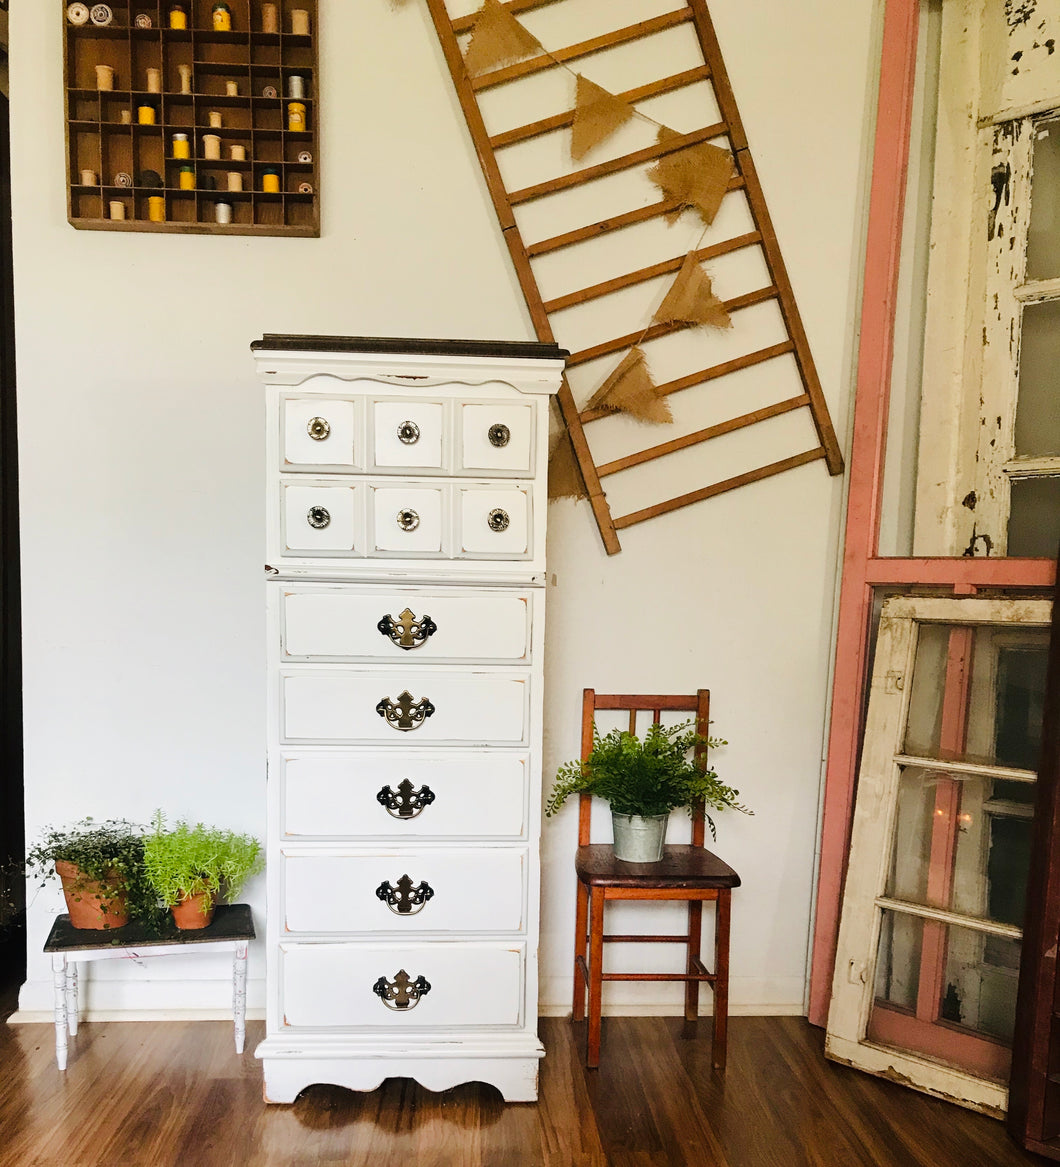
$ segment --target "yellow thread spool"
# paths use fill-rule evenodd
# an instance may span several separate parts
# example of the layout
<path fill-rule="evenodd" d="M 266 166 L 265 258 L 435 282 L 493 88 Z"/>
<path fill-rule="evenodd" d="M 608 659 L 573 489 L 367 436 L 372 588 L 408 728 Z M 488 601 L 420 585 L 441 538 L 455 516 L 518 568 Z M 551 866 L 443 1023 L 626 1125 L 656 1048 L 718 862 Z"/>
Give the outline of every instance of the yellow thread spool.
<path fill-rule="evenodd" d="M 142 125 L 154 125 L 156 121 L 156 113 L 153 106 L 145 105 L 140 105 L 137 112 L 138 123 Z"/>
<path fill-rule="evenodd" d="M 183 133 L 176 133 L 173 135 L 172 148 L 172 157 L 175 159 L 188 159 L 191 157 L 190 148 L 190 142 L 187 134 Z"/>
<path fill-rule="evenodd" d="M 280 193 L 280 181 L 278 173 L 272 169 L 263 171 L 262 178 L 262 190 L 266 193 Z"/>
<path fill-rule="evenodd" d="M 212 12 L 212 21 L 214 31 L 232 31 L 232 21 L 231 12 L 227 3 L 220 0 L 214 6 Z"/>
<path fill-rule="evenodd" d="M 306 128 L 306 107 L 304 103 L 300 102 L 290 102 L 288 105 L 288 130 L 293 132 L 304 131 Z"/>
<path fill-rule="evenodd" d="M 148 199 L 148 217 L 151 222 L 165 222 L 165 198 L 162 196 L 150 196 Z"/>
<path fill-rule="evenodd" d="M 184 8 L 180 5 L 174 5 L 170 8 L 169 15 L 169 27 L 172 29 L 187 29 L 187 17 Z"/>
<path fill-rule="evenodd" d="M 192 166 L 181 167 L 179 174 L 179 188 L 183 190 L 191 190 L 195 189 L 195 173 Z"/>

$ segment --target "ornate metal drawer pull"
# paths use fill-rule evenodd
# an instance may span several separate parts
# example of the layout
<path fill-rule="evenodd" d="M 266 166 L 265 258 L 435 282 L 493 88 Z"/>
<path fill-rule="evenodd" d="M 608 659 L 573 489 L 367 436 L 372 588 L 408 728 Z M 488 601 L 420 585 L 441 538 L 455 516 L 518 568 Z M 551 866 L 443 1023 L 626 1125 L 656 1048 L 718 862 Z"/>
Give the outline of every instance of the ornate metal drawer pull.
<path fill-rule="evenodd" d="M 388 1009 L 404 1011 L 415 1007 L 419 1000 L 432 990 L 430 984 L 421 974 L 413 981 L 405 970 L 401 969 L 395 975 L 392 981 L 382 975 L 373 985 L 373 991 Z"/>
<path fill-rule="evenodd" d="M 377 898 L 384 902 L 394 914 L 411 915 L 418 914 L 435 893 L 428 883 L 424 881 L 414 886 L 411 878 L 406 872 L 397 882 L 396 887 L 387 881 L 382 882 L 376 890 Z"/>
<path fill-rule="evenodd" d="M 377 800 L 391 816 L 400 819 L 411 819 L 416 817 L 429 805 L 435 801 L 436 796 L 426 784 L 417 791 L 410 780 L 404 779 L 399 784 L 396 792 L 388 785 L 383 787 L 376 795 Z"/>
<path fill-rule="evenodd" d="M 398 525 L 403 531 L 408 532 L 416 530 L 420 524 L 420 517 L 416 511 L 408 508 L 399 511 L 397 515 L 397 521 Z"/>
<path fill-rule="evenodd" d="M 324 506 L 312 506 L 307 513 L 307 521 L 312 528 L 317 529 L 324 529 L 330 524 L 331 518 L 330 512 Z"/>
<path fill-rule="evenodd" d="M 307 431 L 310 438 L 316 441 L 321 441 L 325 440 L 329 437 L 331 430 L 330 423 L 323 417 L 316 416 L 310 419 L 307 425 Z"/>
<path fill-rule="evenodd" d="M 420 439 L 420 430 L 417 424 L 411 420 L 405 420 L 397 427 L 397 435 L 400 442 L 407 445 L 415 444 Z"/>
<path fill-rule="evenodd" d="M 510 442 L 511 432 L 508 426 L 503 423 L 495 423 L 488 428 L 488 439 L 491 445 L 496 448 L 505 448 Z"/>
<path fill-rule="evenodd" d="M 377 627 L 381 634 L 389 638 L 402 649 L 409 650 L 420 646 L 437 631 L 437 627 L 428 614 L 418 620 L 410 609 L 406 608 L 396 618 L 386 614 L 378 623 Z"/>
<path fill-rule="evenodd" d="M 500 533 L 506 530 L 510 524 L 510 519 L 508 513 L 504 510 L 500 508 L 495 508 L 489 512 L 487 520 L 488 525 L 491 530 L 496 533 Z"/>
<path fill-rule="evenodd" d="M 396 702 L 386 697 L 380 700 L 375 709 L 383 717 L 391 727 L 403 731 L 410 731 L 417 728 L 437 710 L 427 697 L 415 702 L 408 690 L 401 692 Z"/>

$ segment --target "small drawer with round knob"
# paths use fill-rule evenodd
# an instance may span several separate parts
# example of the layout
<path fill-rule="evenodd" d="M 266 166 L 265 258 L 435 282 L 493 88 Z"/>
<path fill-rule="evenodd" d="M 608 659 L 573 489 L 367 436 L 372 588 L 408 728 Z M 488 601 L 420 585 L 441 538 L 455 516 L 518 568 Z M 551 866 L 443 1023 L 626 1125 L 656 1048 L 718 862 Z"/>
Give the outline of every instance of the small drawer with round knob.
<path fill-rule="evenodd" d="M 282 488 L 283 553 L 294 555 L 350 555 L 361 553 L 356 535 L 358 487 L 348 486 L 285 484 Z"/>
<path fill-rule="evenodd" d="M 288 471 L 326 467 L 341 470 L 353 470 L 360 466 L 357 417 L 359 410 L 355 401 L 333 398 L 302 398 L 288 397 L 283 402 L 281 445 L 281 470 Z"/>
<path fill-rule="evenodd" d="M 459 555 L 477 558 L 507 558 L 522 557 L 528 555 L 530 540 L 530 495 L 528 489 L 519 487 L 488 486 L 463 488 L 458 491 L 459 538 Z"/>
<path fill-rule="evenodd" d="M 532 405 L 502 403 L 492 404 L 469 403 L 460 406 L 460 467 L 463 472 L 526 476 L 532 472 L 533 436 L 535 412 Z"/>
<path fill-rule="evenodd" d="M 407 469 L 415 469 L 430 472 L 440 472 L 443 466 L 443 437 L 445 408 L 441 402 L 376 400 L 371 405 L 371 428 L 373 444 L 373 460 L 375 468 L 381 471 Z"/>
<path fill-rule="evenodd" d="M 402 555 L 439 555 L 443 547 L 443 488 L 430 488 L 411 486 L 372 486 L 370 507 L 373 526 L 372 545 L 375 552 Z"/>

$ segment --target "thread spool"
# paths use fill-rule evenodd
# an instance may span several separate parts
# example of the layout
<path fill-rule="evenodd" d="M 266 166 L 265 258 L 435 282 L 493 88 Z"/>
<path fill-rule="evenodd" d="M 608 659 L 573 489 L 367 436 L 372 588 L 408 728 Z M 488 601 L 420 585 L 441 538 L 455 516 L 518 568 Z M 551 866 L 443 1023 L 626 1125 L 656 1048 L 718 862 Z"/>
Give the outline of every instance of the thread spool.
<path fill-rule="evenodd" d="M 179 188 L 183 190 L 191 190 L 195 189 L 195 172 L 193 166 L 184 166 L 180 168 L 178 180 Z"/>
<path fill-rule="evenodd" d="M 300 75 L 291 75 L 288 79 L 288 96 L 291 98 L 301 99 L 305 96 L 304 87 L 304 78 Z"/>
<path fill-rule="evenodd" d="M 96 172 L 90 169 L 82 169 L 80 172 L 80 179 L 81 185 L 88 186 L 94 186 L 98 185 L 98 178 Z"/>
<path fill-rule="evenodd" d="M 262 190 L 266 193 L 280 193 L 280 181 L 278 173 L 275 169 L 265 169 L 262 174 Z"/>
<path fill-rule="evenodd" d="M 246 147 L 241 144 L 232 144 L 230 147 L 230 158 L 234 161 L 246 161 Z"/>
<path fill-rule="evenodd" d="M 303 103 L 291 101 L 288 105 L 288 131 L 293 132 L 305 131 L 306 127 L 306 107 Z"/>
<path fill-rule="evenodd" d="M 279 32 L 278 8 L 276 3 L 264 3 L 262 7 L 262 32 L 275 34 Z"/>
<path fill-rule="evenodd" d="M 182 4 L 174 4 L 170 7 L 169 14 L 169 27 L 172 29 L 187 29 L 187 14 Z"/>
<path fill-rule="evenodd" d="M 230 97 L 235 97 L 239 95 L 239 89 L 238 82 L 233 80 L 229 80 L 225 82 L 226 88 L 226 95 Z"/>
<path fill-rule="evenodd" d="M 222 115 L 220 111 L 209 111 L 208 116 L 208 123 L 211 128 L 222 128 Z"/>
<path fill-rule="evenodd" d="M 290 14 L 291 20 L 291 33 L 294 35 L 309 35 L 310 29 L 309 13 L 308 10 L 296 9 L 292 9 Z"/>
<path fill-rule="evenodd" d="M 243 189 L 243 176 L 241 172 L 237 171 L 227 172 L 227 189 L 231 192 L 241 192 Z"/>
<path fill-rule="evenodd" d="M 221 138 L 217 135 L 208 134 L 203 136 L 203 157 L 208 160 L 219 160 L 221 157 Z"/>
<path fill-rule="evenodd" d="M 126 210 L 124 202 L 120 200 L 113 200 L 109 202 L 109 218 L 114 221 L 124 220 L 126 217 Z"/>
<path fill-rule="evenodd" d="M 232 30 L 232 20 L 231 11 L 227 3 L 221 0 L 214 4 L 212 11 L 212 22 L 214 31 L 220 32 Z"/>
<path fill-rule="evenodd" d="M 187 64 L 181 64 L 177 66 L 180 79 L 180 91 L 182 95 L 190 95 L 192 92 L 192 67 Z"/>
<path fill-rule="evenodd" d="M 187 159 L 191 157 L 190 146 L 190 142 L 187 133 L 174 133 L 172 140 L 172 157 L 175 159 Z"/>
<path fill-rule="evenodd" d="M 139 124 L 144 125 L 154 125 L 156 122 L 156 112 L 154 107 L 150 105 L 139 105 L 137 112 L 137 119 Z"/>
<path fill-rule="evenodd" d="M 165 222 L 165 198 L 162 196 L 150 196 L 147 201 L 148 203 L 148 217 L 150 222 Z"/>
<path fill-rule="evenodd" d="M 147 85 L 147 92 L 152 93 L 161 93 L 161 69 L 153 67 L 148 67 L 146 71 Z"/>
<path fill-rule="evenodd" d="M 95 67 L 97 90 L 102 91 L 113 91 L 114 87 L 115 73 L 113 68 L 104 64 L 97 64 Z"/>
<path fill-rule="evenodd" d="M 132 111 L 129 109 L 122 109 L 120 112 L 120 122 L 124 125 L 130 125 L 132 122 Z"/>
<path fill-rule="evenodd" d="M 215 204 L 215 222 L 222 224 L 230 224 L 232 221 L 232 207 L 231 203 L 219 202 Z"/>

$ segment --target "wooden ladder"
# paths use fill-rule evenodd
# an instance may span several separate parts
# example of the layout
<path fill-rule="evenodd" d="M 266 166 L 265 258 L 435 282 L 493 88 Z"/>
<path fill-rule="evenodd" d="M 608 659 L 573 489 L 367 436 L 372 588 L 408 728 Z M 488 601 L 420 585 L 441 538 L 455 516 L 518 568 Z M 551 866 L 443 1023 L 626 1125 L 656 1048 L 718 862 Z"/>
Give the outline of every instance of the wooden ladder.
<path fill-rule="evenodd" d="M 458 37 L 473 29 L 475 16 L 450 17 L 444 0 L 427 0 L 428 5 L 538 339 L 556 342 L 551 315 L 681 269 L 683 254 L 546 301 L 542 296 L 532 263 L 535 258 L 681 210 L 679 204 L 669 198 L 526 244 L 516 218 L 515 208 L 653 161 L 684 148 L 723 137 L 729 141 L 736 168 L 729 190 L 744 190 L 755 229 L 696 250 L 700 262 L 751 247 L 761 248 L 770 284 L 724 302 L 729 313 L 775 300 L 782 317 L 787 339 L 657 386 L 660 395 L 675 393 L 791 353 L 802 384 L 801 394 L 600 465 L 595 464 L 584 426 L 610 413 L 605 409 L 580 409 L 565 377 L 557 399 L 607 554 L 621 551 L 618 530 L 822 458 L 832 476 L 842 472 L 844 463 L 705 0 L 689 0 L 688 6 L 472 78 L 467 73 Z M 632 103 L 710 80 L 722 120 L 613 159 L 523 189 L 507 191 L 496 155 L 507 147 L 573 125 L 574 109 L 490 136 L 477 99 L 481 92 L 686 24 L 694 26 L 704 63 L 617 95 Z M 800 408 L 810 409 L 818 441 L 816 447 L 614 518 L 600 479 Z M 687 328 L 685 324 L 655 324 L 640 332 L 619 336 L 570 354 L 569 368 Z M 565 0 L 505 0 L 504 6 L 514 15 Z"/>

